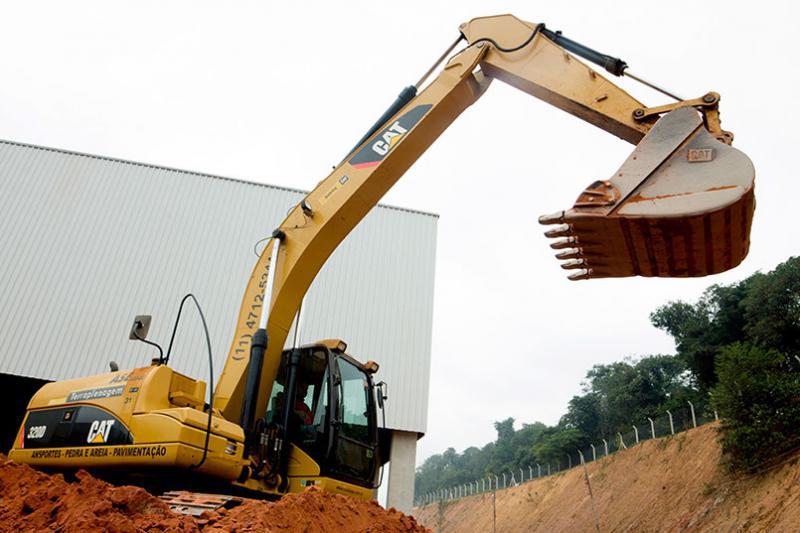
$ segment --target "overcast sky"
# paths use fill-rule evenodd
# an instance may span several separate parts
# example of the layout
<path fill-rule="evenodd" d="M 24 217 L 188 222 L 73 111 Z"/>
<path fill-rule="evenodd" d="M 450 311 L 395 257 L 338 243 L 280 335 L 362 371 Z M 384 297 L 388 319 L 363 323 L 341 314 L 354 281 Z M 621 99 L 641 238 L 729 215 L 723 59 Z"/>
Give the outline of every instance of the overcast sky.
<path fill-rule="evenodd" d="M 626 60 L 630 70 L 690 99 L 711 90 L 721 92 L 723 127 L 736 133 L 735 145 L 751 157 L 757 170 L 757 207 L 750 255 L 738 269 L 712 278 L 681 280 L 631 278 L 574 283 L 567 281 L 536 221 L 538 215 L 569 207 L 582 189 L 594 180 L 609 178 L 633 148 L 625 142 L 498 82 L 440 138 L 384 199 L 385 203 L 439 213 L 431 394 L 427 436 L 420 441 L 417 462 L 452 445 L 458 450 L 495 439 L 493 422 L 510 416 L 521 422 L 556 423 L 591 365 L 644 354 L 673 352 L 672 340 L 649 324 L 648 314 L 670 299 L 695 299 L 708 284 L 736 281 L 757 270 L 768 270 L 798 250 L 797 122 L 797 3 L 788 2 L 521 2 L 463 1 L 457 2 L 89 2 L 4 2 L 0 19 L 0 138 L 146 162 L 311 190 L 346 153 L 404 86 L 414 83 L 455 37 L 458 25 L 472 17 L 509 12 Z M 668 99 L 625 80 L 617 82 L 649 105 L 668 103 Z"/>

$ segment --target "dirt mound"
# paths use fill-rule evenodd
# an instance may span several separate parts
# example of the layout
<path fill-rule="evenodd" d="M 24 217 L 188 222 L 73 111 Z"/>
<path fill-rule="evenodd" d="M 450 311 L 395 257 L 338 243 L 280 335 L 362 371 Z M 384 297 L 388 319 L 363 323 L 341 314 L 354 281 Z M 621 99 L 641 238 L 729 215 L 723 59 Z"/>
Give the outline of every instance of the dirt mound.
<path fill-rule="evenodd" d="M 344 496 L 331 494 L 312 488 L 301 494 L 290 495 L 274 503 L 250 500 L 233 509 L 204 514 L 198 518 L 174 514 L 161 500 L 138 487 L 126 486 L 117 487 L 95 478 L 85 471 L 77 471 L 74 481 L 68 481 L 60 474 L 50 475 L 0 457 L 0 532 L 60 531 L 65 533 L 99 531 L 111 533 L 144 532 L 238 532 L 368 532 L 381 533 L 424 532 L 428 530 L 409 517 L 393 509 L 385 510 L 375 502 L 358 501 Z"/>
<path fill-rule="evenodd" d="M 753 475 L 732 477 L 719 467 L 720 452 L 715 423 L 668 438 L 647 441 L 587 465 L 600 528 L 602 532 L 619 531 L 753 531 L 798 532 L 800 521 L 800 462 L 797 457 Z M 456 501 L 433 504 L 415 510 L 415 515 L 421 523 L 441 533 L 494 531 L 498 533 L 546 531 L 567 532 L 595 531 L 594 515 L 582 468 L 575 469 L 495 493 L 473 496 Z"/>
<path fill-rule="evenodd" d="M 230 510 L 206 514 L 198 521 L 205 526 L 204 531 L 218 533 L 233 531 L 240 533 L 271 531 L 336 532 L 370 532 L 374 533 L 425 532 L 430 530 L 419 525 L 414 518 L 393 509 L 385 510 L 376 501 L 368 502 L 355 500 L 342 495 L 327 493 L 313 487 L 300 494 L 291 494 L 274 503 L 269 503 L 251 500 Z"/>
<path fill-rule="evenodd" d="M 119 533 L 143 531 L 199 531 L 191 518 L 174 515 L 163 502 L 139 488 L 130 486 L 114 487 L 93 477 L 84 471 L 77 472 L 75 482 L 67 482 L 61 474 L 49 475 L 19 464 L 3 459 L 0 469 L 0 532 L 53 530 L 71 532 L 107 531 L 111 533 Z"/>

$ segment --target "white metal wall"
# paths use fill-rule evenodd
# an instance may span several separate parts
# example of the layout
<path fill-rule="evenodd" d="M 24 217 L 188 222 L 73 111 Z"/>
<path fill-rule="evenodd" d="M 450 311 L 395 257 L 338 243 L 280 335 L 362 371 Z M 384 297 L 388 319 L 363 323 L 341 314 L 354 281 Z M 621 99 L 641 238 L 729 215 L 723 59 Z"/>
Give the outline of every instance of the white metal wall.
<path fill-rule="evenodd" d="M 153 314 L 149 338 L 166 345 L 183 294 L 193 292 L 202 304 L 210 328 L 216 377 L 221 371 L 228 350 L 243 290 L 256 259 L 252 246 L 279 224 L 288 210 L 304 196 L 300 191 L 22 144 L 0 141 L 0 372 L 47 379 L 66 379 L 107 371 L 110 359 L 124 368 L 147 365 L 155 350 L 127 338 L 135 314 Z M 343 338 L 350 346 L 349 352 L 360 359 L 374 359 L 381 364 L 380 378 L 388 382 L 387 427 L 424 433 L 426 429 L 437 218 L 432 215 L 382 206 L 374 209 L 335 252 L 309 290 L 302 342 L 323 338 Z M 171 361 L 181 373 L 208 380 L 207 356 L 199 318 L 193 308 L 186 307 Z"/>

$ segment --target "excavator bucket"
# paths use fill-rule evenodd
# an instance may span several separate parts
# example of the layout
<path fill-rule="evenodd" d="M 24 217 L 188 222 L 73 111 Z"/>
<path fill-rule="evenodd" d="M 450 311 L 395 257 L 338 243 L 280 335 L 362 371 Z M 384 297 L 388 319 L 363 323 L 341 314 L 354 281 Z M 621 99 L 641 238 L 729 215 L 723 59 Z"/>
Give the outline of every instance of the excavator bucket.
<path fill-rule="evenodd" d="M 568 279 L 577 280 L 607 277 L 643 276 L 650 277 L 698 277 L 722 272 L 737 266 L 748 254 L 750 229 L 754 211 L 754 168 L 749 158 L 742 152 L 715 139 L 705 128 L 699 114 L 693 107 L 677 108 L 663 116 L 640 142 L 619 170 L 608 180 L 594 182 L 580 195 L 572 208 L 539 218 L 541 224 L 559 224 L 544 235 L 559 239 L 551 244 L 564 269 L 575 270 Z"/>

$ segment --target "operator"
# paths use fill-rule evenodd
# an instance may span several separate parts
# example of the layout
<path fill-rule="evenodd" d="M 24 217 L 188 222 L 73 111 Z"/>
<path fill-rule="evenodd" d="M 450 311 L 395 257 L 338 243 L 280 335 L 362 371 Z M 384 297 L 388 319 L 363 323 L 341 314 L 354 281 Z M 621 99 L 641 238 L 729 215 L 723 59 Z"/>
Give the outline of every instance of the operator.
<path fill-rule="evenodd" d="M 308 425 L 312 424 L 313 420 L 312 412 L 309 406 L 305 402 L 305 398 L 308 392 L 308 384 L 303 382 L 298 382 L 296 395 L 293 409 L 295 413 L 299 418 L 303 424 Z"/>

